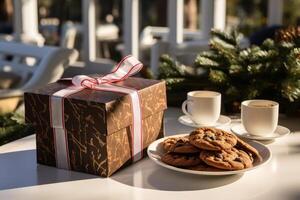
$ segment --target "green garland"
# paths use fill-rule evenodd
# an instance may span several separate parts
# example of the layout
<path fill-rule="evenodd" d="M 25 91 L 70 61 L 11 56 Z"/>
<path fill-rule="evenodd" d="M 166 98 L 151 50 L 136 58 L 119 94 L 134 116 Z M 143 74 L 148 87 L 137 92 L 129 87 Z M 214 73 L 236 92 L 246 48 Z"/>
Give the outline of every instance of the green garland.
<path fill-rule="evenodd" d="M 0 115 L 0 146 L 7 143 L 12 141 L 29 135 L 34 133 L 33 128 L 24 124 L 24 117 L 19 114 L 13 113 L 7 113 L 9 114 Z"/>
<path fill-rule="evenodd" d="M 283 104 L 284 109 L 299 107 L 300 97 L 300 45 L 299 41 L 300 36 L 294 37 L 288 41 L 281 40 L 266 39 L 261 46 L 251 46 L 247 48 L 241 48 L 241 43 L 242 35 L 235 30 L 227 33 L 216 30 L 211 31 L 212 38 L 210 41 L 210 51 L 200 52 L 196 58 L 193 66 L 186 66 L 176 61 L 168 55 L 162 55 L 160 59 L 159 78 L 166 80 L 167 86 L 169 93 L 175 93 L 184 89 L 187 91 L 194 89 L 210 89 L 220 91 L 224 96 L 225 104 L 231 104 L 247 99 L 261 98 L 276 100 Z"/>

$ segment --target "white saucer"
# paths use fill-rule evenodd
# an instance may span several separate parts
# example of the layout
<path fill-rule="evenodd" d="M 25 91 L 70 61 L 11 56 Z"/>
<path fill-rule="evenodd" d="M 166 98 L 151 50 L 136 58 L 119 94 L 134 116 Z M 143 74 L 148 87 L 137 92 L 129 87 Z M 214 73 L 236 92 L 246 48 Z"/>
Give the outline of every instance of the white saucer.
<path fill-rule="evenodd" d="M 266 136 L 258 136 L 252 135 L 247 132 L 242 124 L 241 123 L 236 125 L 232 127 L 231 126 L 231 131 L 237 135 L 242 137 L 244 138 L 256 140 L 263 140 L 261 141 L 267 140 L 271 140 L 285 136 L 289 134 L 290 132 L 290 130 L 288 128 L 281 126 L 278 125 L 274 133 L 270 134 Z"/>
<path fill-rule="evenodd" d="M 194 127 L 218 127 L 230 124 L 231 123 L 231 119 L 229 117 L 222 115 L 220 115 L 219 119 L 217 121 L 214 125 L 203 125 L 197 124 L 191 120 L 189 116 L 185 115 L 181 116 L 178 119 L 179 122 L 187 126 Z"/>

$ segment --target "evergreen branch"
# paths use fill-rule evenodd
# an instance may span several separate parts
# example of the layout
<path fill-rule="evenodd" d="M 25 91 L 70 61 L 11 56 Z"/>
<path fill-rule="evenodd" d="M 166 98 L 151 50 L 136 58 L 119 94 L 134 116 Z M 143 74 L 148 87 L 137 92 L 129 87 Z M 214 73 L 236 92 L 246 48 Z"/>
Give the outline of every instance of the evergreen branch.
<path fill-rule="evenodd" d="M 263 66 L 264 68 L 263 64 L 259 63 L 260 64 L 250 64 L 247 66 L 247 70 L 249 73 L 249 74 L 253 75 L 257 74 L 264 73 L 264 69 Z"/>
<path fill-rule="evenodd" d="M 237 46 L 239 44 L 240 40 L 242 37 L 243 36 L 235 31 L 232 31 L 232 32 L 228 34 L 228 33 L 215 29 L 212 29 L 211 31 L 211 35 L 214 37 L 218 38 L 220 40 L 224 41 L 224 42 L 234 46 Z"/>
<path fill-rule="evenodd" d="M 209 74 L 209 81 L 210 79 L 213 83 L 218 84 L 223 84 L 227 82 L 228 82 L 228 76 L 224 72 L 220 70 L 216 70 L 210 69 Z"/>
<path fill-rule="evenodd" d="M 279 47 L 283 49 L 290 49 L 294 47 L 295 46 L 294 43 L 288 42 L 282 41 L 284 42 L 280 42 L 278 43 L 278 47 Z"/>
<path fill-rule="evenodd" d="M 229 74 L 233 75 L 237 75 L 245 72 L 245 69 L 240 65 L 230 65 L 229 68 Z"/>
<path fill-rule="evenodd" d="M 293 49 L 292 49 L 287 57 L 286 65 L 285 65 L 287 69 L 289 74 L 292 76 L 296 77 L 300 77 L 300 48 L 295 48 Z"/>
<path fill-rule="evenodd" d="M 197 62 L 198 59 L 202 57 L 210 59 L 216 62 L 222 62 L 224 61 L 224 57 L 221 57 L 217 52 L 213 51 L 204 51 L 199 54 L 198 55 L 196 58 L 195 62 Z"/>
<path fill-rule="evenodd" d="M 226 57 L 223 56 L 219 54 L 215 51 L 204 51 L 197 55 L 197 56 L 194 63 L 194 67 L 200 68 L 198 67 L 208 68 L 212 67 L 218 69 L 219 67 L 219 69 L 223 68 L 224 69 L 229 63 Z"/>
<path fill-rule="evenodd" d="M 32 127 L 24 124 L 24 117 L 19 115 L 15 113 L 7 113 L 9 114 L 1 115 L 0 116 L 0 146 L 11 141 L 24 137 L 28 135 L 33 134 L 34 131 Z"/>
<path fill-rule="evenodd" d="M 216 39 L 212 39 L 210 42 L 210 48 L 213 50 L 215 50 L 216 54 L 223 57 L 228 60 L 226 61 L 229 63 L 234 62 L 236 60 L 236 56 L 235 47 L 229 44 L 228 44 Z"/>
<path fill-rule="evenodd" d="M 258 47 L 253 47 L 244 50 L 240 52 L 239 57 L 240 61 L 247 64 L 262 64 L 267 62 L 271 62 L 275 58 L 279 55 L 278 54 L 276 51 L 272 50 L 262 50 Z"/>
<path fill-rule="evenodd" d="M 160 57 L 159 72 L 159 78 L 174 77 L 181 77 L 185 75 L 186 70 L 186 66 L 183 65 L 177 62 L 172 58 L 169 55 L 165 54 Z"/>
<path fill-rule="evenodd" d="M 286 79 L 282 84 L 281 92 L 282 92 L 283 97 L 287 98 L 291 102 L 295 101 L 300 99 L 300 82 L 299 78 L 298 80 L 290 79 Z"/>
<path fill-rule="evenodd" d="M 264 40 L 261 46 L 261 49 L 266 50 L 272 49 L 276 48 L 274 40 L 270 39 L 269 37 L 268 39 Z"/>
<path fill-rule="evenodd" d="M 202 56 L 198 56 L 200 57 L 197 57 L 195 62 L 197 67 L 210 68 L 219 68 L 220 66 L 221 65 L 217 62 L 209 58 Z"/>

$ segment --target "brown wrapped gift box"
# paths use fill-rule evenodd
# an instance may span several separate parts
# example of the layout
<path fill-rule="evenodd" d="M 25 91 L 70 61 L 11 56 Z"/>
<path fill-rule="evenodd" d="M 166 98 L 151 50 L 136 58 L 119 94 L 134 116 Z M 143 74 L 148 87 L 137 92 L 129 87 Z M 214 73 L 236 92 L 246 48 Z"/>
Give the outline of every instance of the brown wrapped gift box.
<path fill-rule="evenodd" d="M 67 138 L 69 150 L 70 166 L 72 170 L 94 174 L 106 177 L 111 175 L 120 168 L 125 165 L 132 163 L 131 154 L 131 131 L 132 117 L 130 99 L 129 95 L 117 93 L 84 89 L 84 90 L 70 96 L 64 100 L 64 113 L 65 127 L 67 131 Z M 50 125 L 49 102 L 50 97 L 53 93 L 69 86 L 71 83 L 67 81 L 60 81 L 39 89 L 26 92 L 24 96 L 25 102 L 25 114 L 26 122 L 33 125 L 36 131 L 37 153 L 37 159 L 38 163 L 52 166 L 56 166 L 53 132 L 53 128 Z M 163 136 L 163 114 L 166 107 L 166 95 L 165 82 L 161 81 L 136 78 L 130 78 L 117 84 L 137 89 L 140 97 L 143 122 L 142 121 L 144 155 L 147 147 L 151 142 Z"/>

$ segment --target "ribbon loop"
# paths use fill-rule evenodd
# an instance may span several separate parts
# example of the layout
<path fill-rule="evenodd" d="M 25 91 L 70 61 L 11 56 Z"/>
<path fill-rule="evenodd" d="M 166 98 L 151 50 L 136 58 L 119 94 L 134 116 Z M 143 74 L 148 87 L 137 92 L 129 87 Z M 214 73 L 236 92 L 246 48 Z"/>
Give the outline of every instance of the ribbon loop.
<path fill-rule="evenodd" d="M 98 85 L 109 83 L 113 83 L 122 81 L 131 76 L 137 73 L 142 69 L 143 65 L 139 60 L 134 57 L 130 55 L 122 59 L 115 67 L 112 72 L 102 77 L 93 78 L 85 75 L 78 75 L 72 78 L 72 83 L 76 86 L 82 87 L 93 88 Z"/>
<path fill-rule="evenodd" d="M 121 81 L 127 78 L 128 77 L 133 75 L 137 73 L 141 70 L 143 66 L 141 62 L 134 57 L 132 56 L 128 56 L 126 57 L 118 63 L 112 73 L 108 74 L 105 76 L 97 79 L 99 83 L 112 83 Z"/>
<path fill-rule="evenodd" d="M 74 77 L 73 76 L 72 81 L 73 85 L 80 87 L 84 87 L 93 88 L 93 86 L 98 84 L 98 83 L 97 79 L 84 75 L 78 75 Z"/>

